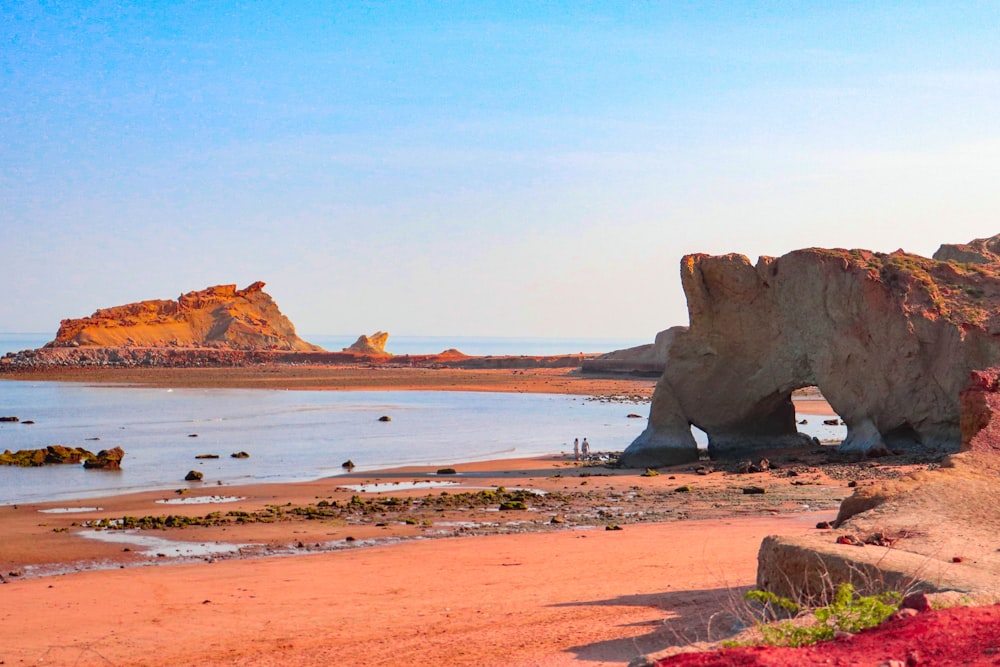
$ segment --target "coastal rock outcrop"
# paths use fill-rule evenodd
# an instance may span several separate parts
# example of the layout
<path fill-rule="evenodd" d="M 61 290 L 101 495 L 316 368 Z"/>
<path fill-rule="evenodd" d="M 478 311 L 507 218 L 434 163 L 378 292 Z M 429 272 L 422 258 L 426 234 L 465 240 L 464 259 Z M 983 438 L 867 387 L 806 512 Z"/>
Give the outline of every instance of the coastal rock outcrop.
<path fill-rule="evenodd" d="M 50 445 L 44 448 L 25 450 L 20 450 L 13 452 L 6 450 L 0 454 L 0 465 L 28 467 L 36 467 L 45 465 L 78 464 L 95 456 L 91 451 L 78 447 L 68 447 L 61 445 Z"/>
<path fill-rule="evenodd" d="M 960 396 L 960 411 L 961 451 L 983 451 L 1000 455 L 1000 368 L 990 368 L 972 372 L 969 384 Z"/>
<path fill-rule="evenodd" d="M 965 244 L 942 244 L 932 257 L 939 261 L 949 261 L 959 263 L 994 264 L 1000 264 L 1000 234 L 989 238 L 977 239 Z"/>
<path fill-rule="evenodd" d="M 681 280 L 688 302 L 690 328 L 677 332 L 668 346 L 666 368 L 656 387 L 647 428 L 624 452 L 623 463 L 637 468 L 697 460 L 698 453 L 690 428 L 693 424 L 708 434 L 710 455 L 719 456 L 770 447 L 809 444 L 810 438 L 797 432 L 791 392 L 815 384 L 848 427 L 841 449 L 861 453 L 911 449 L 952 452 L 960 449 L 959 394 L 967 385 L 970 371 L 997 365 L 1000 357 L 1000 264 L 945 262 L 899 251 L 889 254 L 852 250 L 815 248 L 795 251 L 778 258 L 761 257 L 755 266 L 743 255 L 688 255 L 681 260 Z"/>
<path fill-rule="evenodd" d="M 118 447 L 101 451 L 95 454 L 83 448 L 60 445 L 50 445 L 44 448 L 25 450 L 20 450 L 13 452 L 6 450 L 0 454 L 0 465 L 27 467 L 37 467 L 47 465 L 83 464 L 84 468 L 120 469 L 120 464 L 125 455 L 125 451 Z"/>
<path fill-rule="evenodd" d="M 643 375 L 661 375 L 665 369 L 669 347 L 674 337 L 687 328 L 678 326 L 661 331 L 656 335 L 653 344 L 647 344 L 606 353 L 593 359 L 584 360 L 582 364 L 582 370 L 586 372 L 598 372 L 631 373 Z"/>
<path fill-rule="evenodd" d="M 134 348 L 170 346 L 184 348 L 212 347 L 219 348 L 319 351 L 323 349 L 299 339 L 292 324 L 280 311 L 271 297 L 263 291 L 264 283 L 258 281 L 243 289 L 237 289 L 235 285 L 221 285 L 183 294 L 176 300 L 150 300 L 98 310 L 89 317 L 63 320 L 55 339 L 47 344 L 46 348 L 77 347 Z"/>
<path fill-rule="evenodd" d="M 360 335 L 356 342 L 343 350 L 344 352 L 371 355 L 388 355 L 385 348 L 389 335 L 388 333 L 379 331 L 370 336 Z"/>
<path fill-rule="evenodd" d="M 100 451 L 92 458 L 84 461 L 84 468 L 88 469 L 119 470 L 121 467 L 121 462 L 125 455 L 124 450 L 118 446 L 110 449 Z"/>

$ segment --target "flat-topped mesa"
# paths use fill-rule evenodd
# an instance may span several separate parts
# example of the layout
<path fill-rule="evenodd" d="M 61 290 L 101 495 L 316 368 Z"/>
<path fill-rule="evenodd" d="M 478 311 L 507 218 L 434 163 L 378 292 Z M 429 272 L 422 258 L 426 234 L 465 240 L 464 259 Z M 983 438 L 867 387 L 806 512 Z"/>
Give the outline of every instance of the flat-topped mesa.
<path fill-rule="evenodd" d="M 791 252 L 779 258 L 761 257 L 754 266 L 744 255 L 688 255 L 681 260 L 681 279 L 688 303 L 690 328 L 678 331 L 670 342 L 665 370 L 656 387 L 647 428 L 626 450 L 622 459 L 629 466 L 654 466 L 697 460 L 698 452 L 691 431 L 692 424 L 707 432 L 711 456 L 736 455 L 763 448 L 807 444 L 811 439 L 797 431 L 791 392 L 815 384 L 848 426 L 841 450 L 873 454 L 890 450 L 958 451 L 960 444 L 959 394 L 967 385 L 971 371 L 1000 364 L 1000 264 L 973 264 L 938 261 L 898 251 L 890 254 L 853 250 L 813 248 Z"/>
<path fill-rule="evenodd" d="M 369 355 L 390 356 L 390 353 L 386 352 L 385 348 L 389 335 L 388 333 L 379 331 L 369 336 L 361 335 L 354 344 L 342 350 L 345 352 L 359 354 Z"/>
<path fill-rule="evenodd" d="M 90 317 L 63 320 L 55 339 L 44 347 L 159 347 L 168 346 L 186 348 L 210 347 L 238 349 L 260 349 L 302 351 L 322 351 L 322 349 L 299 338 L 292 324 L 280 311 L 270 296 L 263 291 L 264 283 L 258 281 L 241 290 L 234 285 L 221 285 L 183 294 L 176 300 L 150 300 L 98 310 Z"/>

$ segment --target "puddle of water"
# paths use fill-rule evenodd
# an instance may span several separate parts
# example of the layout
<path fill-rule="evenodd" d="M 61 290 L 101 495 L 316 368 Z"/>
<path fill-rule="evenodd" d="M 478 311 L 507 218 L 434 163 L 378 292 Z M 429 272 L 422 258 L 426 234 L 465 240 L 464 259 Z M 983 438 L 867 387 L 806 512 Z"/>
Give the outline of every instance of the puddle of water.
<path fill-rule="evenodd" d="M 60 508 L 54 508 L 38 510 L 41 513 L 50 513 L 54 514 L 67 513 L 77 513 L 98 511 L 102 511 L 103 507 L 62 507 Z"/>
<path fill-rule="evenodd" d="M 194 497 L 187 497 L 163 499 L 154 502 L 162 504 L 193 505 L 199 504 L 222 503 L 236 502 L 247 499 L 246 497 L 234 496 L 196 496 Z"/>
<path fill-rule="evenodd" d="M 162 554 L 167 557 L 196 557 L 235 553 L 258 545 L 250 544 L 212 543 L 202 543 L 186 542 L 145 535 L 129 530 L 113 530 L 111 531 L 82 531 L 77 534 L 85 538 L 110 543 L 117 543 L 139 548 L 142 555 L 155 556 Z"/>

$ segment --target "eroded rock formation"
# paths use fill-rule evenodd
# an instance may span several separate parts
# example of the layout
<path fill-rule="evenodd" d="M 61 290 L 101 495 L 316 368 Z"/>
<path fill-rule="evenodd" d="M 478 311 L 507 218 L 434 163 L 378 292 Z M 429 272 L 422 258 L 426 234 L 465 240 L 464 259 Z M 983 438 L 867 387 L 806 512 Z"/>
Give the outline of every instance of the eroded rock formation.
<path fill-rule="evenodd" d="M 385 332 L 378 331 L 370 336 L 362 335 L 350 347 L 344 348 L 344 352 L 373 355 L 387 355 L 385 348 L 389 334 Z"/>
<path fill-rule="evenodd" d="M 1000 263 L 1000 235 L 988 238 L 976 239 L 966 244 L 942 244 L 932 257 L 940 261 L 949 261 L 959 263 L 994 264 Z"/>
<path fill-rule="evenodd" d="M 961 449 L 965 451 L 973 451 L 1000 454 L 1000 368 L 991 368 L 972 372 L 969 384 L 960 396 L 960 415 Z"/>
<path fill-rule="evenodd" d="M 99 310 L 89 317 L 63 320 L 56 336 L 46 347 L 93 347 L 116 348 L 173 346 L 182 348 L 213 347 L 240 349 L 264 349 L 306 351 L 322 351 L 318 347 L 298 338 L 292 324 L 280 311 L 270 296 L 263 291 L 264 282 L 256 282 L 243 289 L 237 289 L 235 285 L 221 285 L 181 295 L 177 300 L 150 300 Z"/>
<path fill-rule="evenodd" d="M 862 452 L 915 448 L 957 452 L 960 443 L 959 398 L 971 371 L 1000 363 L 1000 264 L 945 262 L 904 253 L 881 254 L 862 250 L 805 249 L 776 258 L 761 257 L 755 265 L 742 255 L 688 255 L 681 261 L 681 279 L 688 303 L 691 327 L 677 333 L 669 345 L 666 368 L 655 390 L 647 428 L 624 453 L 623 461 L 629 466 L 653 466 L 695 460 L 698 454 L 690 428 L 692 424 L 708 433 L 710 453 L 716 456 L 762 448 L 806 443 L 809 439 L 796 431 L 791 392 L 815 384 L 847 425 L 847 436 L 840 449 Z"/>
<path fill-rule="evenodd" d="M 662 374 L 665 368 L 668 350 L 673 338 L 680 332 L 684 331 L 687 327 L 672 327 L 657 334 L 653 343 L 614 351 L 583 362 L 582 369 L 588 372 L 605 372 L 647 374 L 652 376 Z"/>

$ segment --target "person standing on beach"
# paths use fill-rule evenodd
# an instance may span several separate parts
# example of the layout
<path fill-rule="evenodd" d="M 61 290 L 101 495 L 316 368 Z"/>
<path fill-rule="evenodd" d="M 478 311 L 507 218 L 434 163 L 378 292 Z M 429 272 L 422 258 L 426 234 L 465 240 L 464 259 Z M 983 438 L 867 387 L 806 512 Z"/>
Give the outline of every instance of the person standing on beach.
<path fill-rule="evenodd" d="M 580 460 L 580 449 L 579 438 L 574 438 L 574 445 L 573 449 L 574 453 L 574 460 Z"/>
<path fill-rule="evenodd" d="M 585 436 L 582 443 L 582 454 L 583 458 L 589 457 L 590 449 L 589 442 Z"/>

